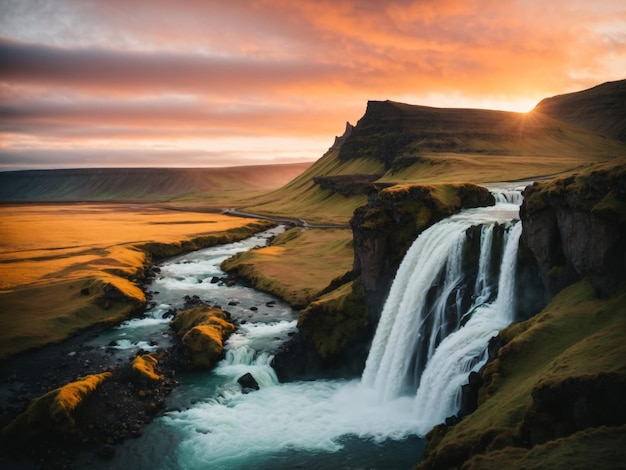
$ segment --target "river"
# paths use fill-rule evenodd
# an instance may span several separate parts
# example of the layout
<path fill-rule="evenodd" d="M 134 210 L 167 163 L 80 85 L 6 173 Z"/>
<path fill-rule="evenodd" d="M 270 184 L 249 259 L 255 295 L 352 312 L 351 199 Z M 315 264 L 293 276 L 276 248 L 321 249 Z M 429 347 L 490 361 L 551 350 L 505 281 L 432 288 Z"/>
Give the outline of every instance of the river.
<path fill-rule="evenodd" d="M 368 404 L 372 398 L 358 386 L 358 381 L 326 380 L 280 384 L 269 364 L 278 347 L 296 331 L 297 313 L 279 299 L 239 283 L 229 287 L 222 282 L 211 282 L 226 275 L 219 267 L 223 260 L 239 252 L 266 245 L 269 239 L 286 229 L 280 226 L 236 243 L 212 247 L 169 259 L 159 265 L 160 275 L 150 286 L 153 306 L 140 318 L 130 320 L 90 341 L 90 346 L 104 349 L 115 348 L 117 357 L 131 357 L 140 349 L 148 351 L 169 347 L 172 343 L 169 311 L 183 307 L 186 296 L 197 296 L 208 304 L 223 307 L 240 325 L 225 344 L 226 356 L 213 370 L 179 373 L 176 377 L 179 383 L 168 399 L 165 412 L 146 427 L 142 436 L 119 445 L 114 460 L 105 462 L 90 455 L 82 455 L 76 465 L 94 468 L 209 469 L 366 468 L 411 468 L 420 460 L 425 441 L 413 433 L 413 421 L 404 413 L 401 401 L 371 410 Z M 243 394 L 237 378 L 249 371 L 259 383 L 260 391 Z"/>
<path fill-rule="evenodd" d="M 220 269 L 221 262 L 235 253 L 262 245 L 285 228 L 278 227 L 238 243 L 213 247 L 170 259 L 160 266 L 160 276 L 151 286 L 154 305 L 141 319 L 132 319 L 94 340 L 93 347 L 113 347 L 130 356 L 140 349 L 149 350 L 171 345 L 168 311 L 183 307 L 185 296 L 197 296 L 208 303 L 228 310 L 240 326 L 225 344 L 226 355 L 212 371 L 182 373 L 176 376 L 180 384 L 169 397 L 165 412 L 146 427 L 141 438 L 128 440 L 118 447 L 114 460 L 106 463 L 86 456 L 78 464 L 98 468 L 221 469 L 327 469 L 396 469 L 413 468 L 422 458 L 425 432 L 459 410 L 461 384 L 466 383 L 469 372 L 479 370 L 486 360 L 485 352 L 488 339 L 513 320 L 515 262 L 521 225 L 517 221 L 520 200 L 518 191 L 499 192 L 496 206 L 468 210 L 439 222 L 420 235 L 401 264 L 386 302 L 362 380 L 320 380 L 280 384 L 270 363 L 278 348 L 296 331 L 297 313 L 278 299 L 243 285 L 230 286 L 214 280 L 226 276 Z M 470 227 L 480 226 L 479 262 L 463 270 L 461 260 Z M 237 379 L 249 371 L 261 386 L 259 391 L 243 393 Z M 502 241 L 494 244 L 494 231 L 498 230 Z M 433 289 L 438 289 L 436 299 L 432 300 Z"/>

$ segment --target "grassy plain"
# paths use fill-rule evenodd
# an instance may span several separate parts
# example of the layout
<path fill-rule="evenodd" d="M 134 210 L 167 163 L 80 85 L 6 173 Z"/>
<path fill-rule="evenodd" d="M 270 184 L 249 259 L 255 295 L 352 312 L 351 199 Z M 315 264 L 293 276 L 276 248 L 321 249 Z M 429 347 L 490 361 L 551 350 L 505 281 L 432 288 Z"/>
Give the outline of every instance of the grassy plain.
<path fill-rule="evenodd" d="M 0 359 L 52 341 L 59 341 L 84 328 L 94 324 L 119 321 L 146 302 L 138 283 L 153 254 L 174 254 L 212 244 L 233 241 L 271 224 L 266 221 L 239 218 L 220 214 L 168 210 L 147 205 L 127 204 L 26 204 L 0 206 Z"/>
<path fill-rule="evenodd" d="M 293 306 L 303 308 L 310 302 L 337 277 L 351 270 L 353 261 L 352 233 L 351 229 L 304 229 L 296 227 L 277 237 L 270 246 L 241 253 L 225 261 L 222 266 L 225 270 L 234 270 L 240 275 L 252 281 L 255 287 L 272 293 L 284 299 Z"/>

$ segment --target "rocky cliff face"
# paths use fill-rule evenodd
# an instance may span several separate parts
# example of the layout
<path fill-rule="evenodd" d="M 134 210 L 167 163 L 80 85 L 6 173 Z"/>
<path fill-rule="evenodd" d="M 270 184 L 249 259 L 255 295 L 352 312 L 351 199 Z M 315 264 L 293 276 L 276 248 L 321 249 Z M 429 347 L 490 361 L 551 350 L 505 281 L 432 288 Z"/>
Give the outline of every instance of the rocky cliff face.
<path fill-rule="evenodd" d="M 626 277 L 626 185 L 626 164 L 608 169 L 595 171 L 585 175 L 572 176 L 551 181 L 536 183 L 526 189 L 520 215 L 524 226 L 523 241 L 536 260 L 548 300 L 565 287 L 587 276 L 593 287 L 604 296 L 612 294 Z"/>
<path fill-rule="evenodd" d="M 438 221 L 463 209 L 494 204 L 494 198 L 486 188 L 470 184 L 447 184 L 443 185 L 400 185 L 383 189 L 370 195 L 367 205 L 357 209 L 351 221 L 354 238 L 354 248 L 355 252 L 353 271 L 360 274 L 367 301 L 367 305 L 371 323 L 376 326 L 385 300 L 396 272 L 409 247 L 421 232 Z"/>

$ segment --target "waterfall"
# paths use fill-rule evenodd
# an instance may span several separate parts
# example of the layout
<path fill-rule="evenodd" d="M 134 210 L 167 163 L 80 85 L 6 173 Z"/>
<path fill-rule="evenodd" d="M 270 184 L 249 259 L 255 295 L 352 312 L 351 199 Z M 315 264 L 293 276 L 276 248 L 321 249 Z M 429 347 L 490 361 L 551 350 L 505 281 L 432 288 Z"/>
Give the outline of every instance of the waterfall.
<path fill-rule="evenodd" d="M 384 403 L 402 396 L 414 396 L 413 413 L 419 423 L 420 432 L 425 432 L 459 410 L 461 384 L 466 383 L 469 372 L 479 369 L 486 360 L 485 353 L 488 340 L 513 320 L 515 271 L 521 224 L 512 221 L 517 215 L 518 206 L 508 203 L 500 203 L 493 207 L 468 210 L 437 223 L 422 233 L 408 251 L 397 273 L 385 304 L 360 383 L 374 390 L 379 403 Z M 480 226 L 479 253 L 475 262 L 463 267 L 464 259 L 470 246 L 468 240 L 472 227 Z M 491 268 L 494 264 L 500 268 L 497 273 Z M 503 243 L 495 243 L 498 237 Z"/>
<path fill-rule="evenodd" d="M 510 189 L 506 189 L 498 188 L 491 191 L 495 199 L 496 203 L 501 204 L 510 204 L 521 205 L 523 199 L 522 192 L 521 188 Z"/>
<path fill-rule="evenodd" d="M 498 296 L 494 302 L 476 305 L 468 322 L 461 328 L 452 333 L 443 340 L 429 361 L 422 375 L 420 385 L 415 396 L 414 412 L 419 418 L 419 430 L 424 433 L 447 417 L 456 413 L 461 405 L 461 386 L 466 383 L 469 372 L 479 370 L 486 361 L 486 346 L 489 339 L 497 334 L 499 330 L 507 326 L 513 319 L 514 288 L 517 248 L 521 231 L 521 222 L 513 226 L 508 234 L 507 241 L 502 260 L 498 285 Z"/>
<path fill-rule="evenodd" d="M 272 343 L 279 344 L 285 341 L 289 333 L 294 331 L 296 327 L 296 321 L 281 321 L 264 324 L 260 323 L 248 323 L 239 326 L 239 330 L 231 335 L 225 344 L 226 353 L 224 359 L 220 361 L 214 371 L 218 375 L 229 377 L 234 381 L 246 373 L 250 373 L 255 379 L 261 388 L 272 387 L 280 384 L 276 374 L 270 363 L 274 357 Z"/>

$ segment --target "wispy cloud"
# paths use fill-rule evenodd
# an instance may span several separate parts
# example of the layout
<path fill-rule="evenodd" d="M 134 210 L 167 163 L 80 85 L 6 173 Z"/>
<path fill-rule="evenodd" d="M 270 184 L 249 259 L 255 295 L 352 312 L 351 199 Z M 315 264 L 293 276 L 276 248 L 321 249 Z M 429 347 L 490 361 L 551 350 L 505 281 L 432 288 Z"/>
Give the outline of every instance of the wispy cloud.
<path fill-rule="evenodd" d="M 331 0 L 308 1 L 266 0 L 229 2 L 190 0 L 180 1 L 0 0 L 0 165 L 9 166 L 22 157 L 34 165 L 41 159 L 64 161 L 63 165 L 86 166 L 103 157 L 111 165 L 123 154 L 120 164 L 144 164 L 152 155 L 161 165 L 188 160 L 192 166 L 259 159 L 317 159 L 348 120 L 355 122 L 363 112 L 367 99 L 392 99 L 436 106 L 493 106 L 519 109 L 545 96 L 577 90 L 609 80 L 622 79 L 626 64 L 626 7 L 615 1 L 588 2 L 567 0 L 518 2 L 449 0 L 397 0 L 392 2 Z M 237 161 L 223 145 L 246 141 L 239 147 Z M 68 155 L 84 154 L 84 160 L 62 156 L 64 148 Z"/>

